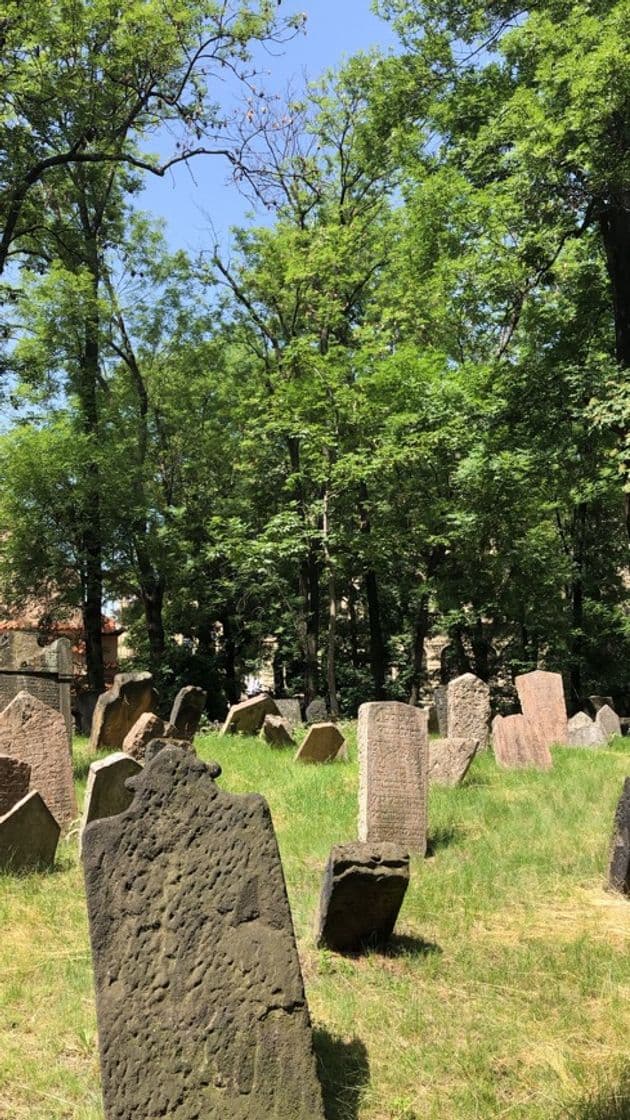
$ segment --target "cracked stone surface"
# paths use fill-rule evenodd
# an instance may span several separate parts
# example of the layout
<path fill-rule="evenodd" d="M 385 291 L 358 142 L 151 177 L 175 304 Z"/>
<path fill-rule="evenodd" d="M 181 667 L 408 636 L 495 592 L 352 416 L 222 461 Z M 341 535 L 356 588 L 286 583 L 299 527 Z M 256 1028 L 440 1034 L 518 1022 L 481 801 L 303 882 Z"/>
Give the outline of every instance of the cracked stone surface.
<path fill-rule="evenodd" d="M 355 952 L 367 947 L 383 946 L 390 938 L 409 883 L 409 855 L 398 845 L 387 843 L 377 845 L 356 842 L 333 847 L 325 871 L 318 913 L 316 939 L 318 947 L 326 947 L 339 952 Z"/>
<path fill-rule="evenodd" d="M 135 798 L 125 813 L 89 824 L 84 834 L 83 857 L 94 970 L 104 1101 L 106 1120 L 269 1120 L 325 1120 L 316 1071 L 308 1012 L 283 874 L 269 809 L 260 795 L 233 796 L 217 787 L 210 769 L 188 751 L 166 746 L 131 782 Z"/>

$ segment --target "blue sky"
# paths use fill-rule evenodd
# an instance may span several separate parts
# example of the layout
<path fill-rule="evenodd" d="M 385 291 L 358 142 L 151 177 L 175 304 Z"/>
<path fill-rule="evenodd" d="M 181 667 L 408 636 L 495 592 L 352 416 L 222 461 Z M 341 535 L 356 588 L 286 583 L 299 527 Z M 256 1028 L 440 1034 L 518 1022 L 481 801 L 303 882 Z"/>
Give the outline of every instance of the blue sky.
<path fill-rule="evenodd" d="M 168 239 L 172 248 L 183 248 L 192 252 L 208 246 L 214 239 L 209 229 L 209 216 L 216 234 L 223 247 L 229 242 L 229 226 L 246 224 L 251 205 L 228 180 L 229 168 L 221 158 L 197 157 L 189 167 L 177 166 L 162 179 L 148 175 L 146 187 L 137 201 L 138 206 L 165 220 Z M 293 39 L 274 58 L 266 55 L 264 65 L 268 72 L 265 84 L 270 91 L 282 93 L 291 81 L 299 86 L 304 77 L 313 79 L 354 52 L 376 46 L 387 49 L 394 41 L 389 26 L 371 13 L 369 0 L 283 0 L 282 8 L 288 12 L 303 11 L 307 14 L 306 32 Z"/>

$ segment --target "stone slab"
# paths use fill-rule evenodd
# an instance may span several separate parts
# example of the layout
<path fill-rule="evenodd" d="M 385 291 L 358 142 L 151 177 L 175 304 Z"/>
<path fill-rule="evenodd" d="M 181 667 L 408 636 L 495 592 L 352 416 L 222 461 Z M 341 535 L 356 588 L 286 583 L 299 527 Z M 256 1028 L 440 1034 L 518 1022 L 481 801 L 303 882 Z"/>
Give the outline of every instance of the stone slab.
<path fill-rule="evenodd" d="M 38 791 L 34 790 L 13 806 L 10 811 L 0 818 L 0 871 L 20 872 L 53 867 L 60 831 L 60 827 L 48 808 Z"/>
<path fill-rule="evenodd" d="M 445 739 L 448 735 L 448 715 L 447 692 L 446 686 L 437 686 L 434 691 L 433 697 L 436 713 L 439 735 Z"/>
<path fill-rule="evenodd" d="M 428 756 L 427 713 L 419 708 L 397 702 L 371 702 L 360 706 L 358 722 L 359 772 L 359 841 L 373 843 L 390 842 L 399 844 L 406 850 L 425 855 L 427 843 Z"/>
<path fill-rule="evenodd" d="M 65 720 L 61 712 L 48 706 L 30 693 L 20 692 L 0 714 L 0 753 L 27 763 L 31 769 L 30 789 L 37 789 L 58 824 L 65 831 L 78 816 Z"/>
<path fill-rule="evenodd" d="M 595 722 L 585 712 L 578 712 L 567 722 L 567 746 L 593 748 L 605 745 L 606 739 Z"/>
<path fill-rule="evenodd" d="M 123 752 L 116 752 L 101 760 L 92 763 L 89 769 L 80 836 L 80 847 L 85 829 L 92 821 L 110 817 L 124 811 L 131 803 L 134 793 L 126 785 L 128 779 L 134 777 L 141 769 L 141 763 Z"/>
<path fill-rule="evenodd" d="M 197 731 L 202 716 L 205 710 L 207 695 L 206 691 L 198 686 L 190 685 L 182 688 L 178 693 L 173 704 L 169 722 L 177 729 L 178 737 L 192 739 Z"/>
<path fill-rule="evenodd" d="M 281 863 L 268 806 L 259 795 L 234 796 L 218 788 L 208 768 L 188 751 L 166 747 L 133 780 L 135 798 L 125 813 L 89 824 L 84 835 L 83 858 L 95 983 L 105 1120 L 317 1120 L 323 1120 L 324 1114 L 313 1049 L 310 1023 Z"/>
<path fill-rule="evenodd" d="M 595 714 L 606 704 L 614 710 L 614 705 L 613 698 L 609 696 L 597 695 L 592 695 L 588 698 Z"/>
<path fill-rule="evenodd" d="M 316 723 L 324 722 L 328 721 L 329 716 L 328 709 L 325 699 L 321 697 L 315 697 L 306 708 L 305 713 L 305 722 L 310 725 Z"/>
<path fill-rule="evenodd" d="M 191 741 L 187 739 L 183 740 L 172 738 L 162 738 L 158 737 L 150 741 L 146 746 L 144 761 L 146 765 L 152 761 L 159 752 L 167 748 L 172 747 L 181 749 L 196 757 L 196 753 Z"/>
<path fill-rule="evenodd" d="M 26 796 L 29 790 L 31 768 L 28 762 L 6 755 L 0 755 L 0 816 L 6 814 L 15 804 Z"/>
<path fill-rule="evenodd" d="M 523 714 L 530 724 L 533 733 L 543 746 L 550 747 L 555 744 L 562 745 L 567 744 L 567 716 L 562 677 L 559 673 L 537 670 L 515 677 L 515 683 Z"/>
<path fill-rule="evenodd" d="M 327 948 L 340 952 L 357 952 L 366 947 L 381 947 L 387 943 L 393 931 L 409 882 L 409 855 L 398 845 L 389 843 L 377 844 L 350 843 L 333 847 L 325 871 L 317 920 L 316 942 L 319 948 Z"/>
<path fill-rule="evenodd" d="M 474 739 L 453 738 L 429 739 L 429 782 L 450 786 L 454 786 L 460 783 L 467 773 L 478 749 L 478 741 Z"/>
<path fill-rule="evenodd" d="M 480 751 L 488 746 L 490 719 L 490 690 L 486 683 L 471 673 L 466 673 L 450 681 L 447 690 L 447 725 L 449 738 L 474 739 L 478 741 Z"/>
<path fill-rule="evenodd" d="M 275 698 L 276 707 L 288 725 L 291 733 L 302 723 L 301 707 L 300 702 L 297 698 Z"/>
<path fill-rule="evenodd" d="M 272 747 L 296 746 L 292 737 L 289 726 L 285 719 L 279 715 L 266 715 L 260 733 L 260 737 Z"/>
<path fill-rule="evenodd" d="M 71 686 L 73 677 L 72 648 L 68 638 L 60 638 L 43 647 L 39 644 L 38 633 L 27 631 L 5 631 L 0 634 L 0 710 L 22 691 L 26 691 L 48 706 L 61 712 L 65 723 L 69 748 L 72 740 Z"/>
<path fill-rule="evenodd" d="M 123 752 L 139 762 L 144 762 L 147 744 L 157 738 L 179 739 L 181 735 L 173 725 L 164 721 L 152 712 L 145 712 L 139 718 L 124 738 L 122 746 Z"/>
<path fill-rule="evenodd" d="M 521 713 L 504 717 L 497 715 L 492 723 L 492 739 L 495 758 L 499 766 L 508 769 L 531 767 L 548 771 L 552 766 L 552 758 L 548 747 L 537 738 L 529 721 Z"/>
<path fill-rule="evenodd" d="M 91 751 L 100 750 L 106 747 L 121 748 L 126 736 L 142 714 L 155 708 L 157 697 L 153 687 L 153 678 L 150 672 L 134 672 L 115 675 L 111 690 L 99 696 L 94 711 L 90 741 Z"/>
<path fill-rule="evenodd" d="M 621 723 L 619 718 L 615 711 L 608 705 L 604 705 L 596 712 L 595 722 L 598 729 L 607 742 L 612 738 L 617 736 L 621 736 L 622 732 Z"/>
<path fill-rule="evenodd" d="M 295 755 L 295 761 L 306 763 L 322 763 L 331 761 L 338 757 L 344 746 L 344 738 L 336 725 L 330 722 L 312 724 Z"/>
<path fill-rule="evenodd" d="M 612 890 L 630 895 L 630 776 L 624 780 L 621 796 L 616 808 L 612 838 L 609 856 L 607 887 Z"/>
<path fill-rule="evenodd" d="M 220 733 L 224 735 L 230 733 L 238 733 L 252 735 L 257 735 L 263 724 L 266 715 L 279 715 L 274 699 L 265 693 L 247 699 L 231 707 Z"/>

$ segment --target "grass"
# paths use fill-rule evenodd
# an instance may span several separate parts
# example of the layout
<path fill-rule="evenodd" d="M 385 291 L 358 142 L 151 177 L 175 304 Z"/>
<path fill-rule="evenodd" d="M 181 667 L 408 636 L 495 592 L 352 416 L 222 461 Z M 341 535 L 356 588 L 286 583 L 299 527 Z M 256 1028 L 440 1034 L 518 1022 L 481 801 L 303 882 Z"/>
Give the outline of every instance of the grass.
<path fill-rule="evenodd" d="M 270 803 L 282 854 L 320 1062 L 328 1120 L 630 1120 L 630 902 L 602 890 L 614 808 L 630 764 L 630 742 L 618 740 L 607 750 L 556 749 L 551 773 L 498 771 L 490 753 L 477 759 L 462 787 L 430 790 L 431 858 L 413 863 L 412 881 L 389 952 L 348 959 L 314 949 L 312 930 L 324 863 L 332 844 L 355 838 L 357 771 L 353 726 L 348 726 L 352 761 L 316 767 L 294 765 L 289 752 L 271 751 L 256 740 L 205 737 L 198 742 L 199 755 L 223 764 L 222 786 L 236 792 L 261 791 Z M 102 1120 L 92 984 L 81 873 L 73 835 L 60 846 L 56 871 L 19 878 L 0 877 L 0 1120 Z M 88 761 L 84 741 L 75 749 L 78 792 L 82 798 Z"/>

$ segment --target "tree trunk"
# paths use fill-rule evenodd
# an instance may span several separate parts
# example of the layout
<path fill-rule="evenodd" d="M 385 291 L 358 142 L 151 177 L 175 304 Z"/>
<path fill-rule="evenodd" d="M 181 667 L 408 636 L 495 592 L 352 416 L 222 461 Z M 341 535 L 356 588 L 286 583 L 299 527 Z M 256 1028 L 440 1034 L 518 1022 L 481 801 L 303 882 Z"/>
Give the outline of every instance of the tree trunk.
<path fill-rule="evenodd" d="M 319 685 L 318 649 L 319 643 L 319 565 L 315 543 L 311 541 L 307 557 L 300 564 L 299 581 L 300 595 L 303 606 L 303 642 L 305 659 L 304 670 L 304 685 L 305 701 L 307 705 L 318 695 Z"/>
<path fill-rule="evenodd" d="M 574 553 L 573 558 L 574 574 L 569 591 L 571 608 L 571 638 L 570 643 L 571 655 L 569 669 L 570 695 L 570 709 L 577 712 L 582 695 L 583 628 L 583 586 L 585 547 L 585 539 L 588 511 L 586 503 L 580 503 L 575 512 L 573 536 L 574 540 Z"/>
<path fill-rule="evenodd" d="M 622 371 L 630 371 L 630 189 L 622 189 L 615 194 L 601 211 L 599 221 L 607 262 L 607 268 L 612 290 L 613 302 L 617 361 Z M 624 496 L 625 520 L 627 534 L 630 539 L 630 493 L 626 492 Z M 621 442 L 627 438 L 627 431 L 619 430 L 617 434 Z"/>
<path fill-rule="evenodd" d="M 425 641 L 429 630 L 429 595 L 426 593 L 421 596 L 420 604 L 414 622 L 412 646 L 412 672 L 409 704 L 415 706 L 419 703 L 422 678 L 423 674 L 424 652 Z"/>
<path fill-rule="evenodd" d="M 356 612 L 356 588 L 353 580 L 351 580 L 348 589 L 348 608 L 350 635 L 350 649 L 353 668 L 359 669 L 360 663 L 358 640 L 358 632 Z"/>
<path fill-rule="evenodd" d="M 81 513 L 83 527 L 82 538 L 84 573 L 84 592 L 83 613 L 86 647 L 86 663 L 88 688 L 100 694 L 105 688 L 102 636 L 102 613 L 103 589 L 100 478 L 99 464 L 95 458 L 86 466 L 87 482 L 85 501 Z M 99 370 L 99 258 L 96 238 L 92 236 L 87 239 L 88 260 L 92 281 L 92 290 L 90 304 L 86 314 L 83 357 L 78 382 L 78 394 L 81 408 L 83 430 L 95 448 L 99 437 L 97 390 Z"/>
<path fill-rule="evenodd" d="M 337 606 L 335 576 L 330 550 L 329 534 L 330 530 L 329 499 L 329 490 L 325 489 L 323 505 L 323 545 L 324 557 L 327 569 L 328 599 L 328 631 L 327 654 L 327 681 L 330 713 L 336 720 L 340 715 L 337 697 L 336 674 L 335 658 L 336 654 L 336 640 Z"/>
<path fill-rule="evenodd" d="M 381 700 L 385 695 L 384 687 L 387 662 L 387 656 L 381 621 L 380 602 L 377 576 L 371 564 L 367 563 L 364 574 L 370 638 L 370 663 L 373 681 L 374 699 Z M 359 512 L 361 533 L 369 540 L 371 533 L 371 524 L 367 509 L 368 493 L 366 484 L 362 481 L 359 485 Z"/>
<path fill-rule="evenodd" d="M 223 654 L 225 678 L 225 693 L 230 705 L 239 702 L 241 691 L 236 668 L 236 661 L 237 651 L 234 633 L 233 620 L 229 614 L 225 614 L 221 619 L 223 630 Z"/>

